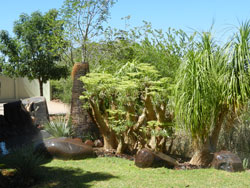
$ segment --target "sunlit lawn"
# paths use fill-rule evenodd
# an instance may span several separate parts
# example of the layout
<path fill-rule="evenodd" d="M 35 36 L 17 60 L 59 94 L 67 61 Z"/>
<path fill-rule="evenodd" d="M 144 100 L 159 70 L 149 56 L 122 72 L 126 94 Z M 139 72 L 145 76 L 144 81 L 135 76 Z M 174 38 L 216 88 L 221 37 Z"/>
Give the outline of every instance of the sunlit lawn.
<path fill-rule="evenodd" d="M 188 187 L 204 187 L 208 188 L 215 187 L 232 187 L 239 188 L 250 187 L 250 171 L 248 171 L 237 173 L 232 173 L 211 169 L 189 170 L 173 170 L 165 168 L 153 168 L 141 169 L 135 166 L 133 161 L 117 158 L 112 158 L 106 157 L 104 158 L 95 158 L 76 161 L 69 161 L 55 160 L 43 166 L 42 173 L 45 176 L 40 184 L 33 187 L 36 188 L 40 187 L 81 188 L 87 187 L 100 188 L 149 188 Z"/>

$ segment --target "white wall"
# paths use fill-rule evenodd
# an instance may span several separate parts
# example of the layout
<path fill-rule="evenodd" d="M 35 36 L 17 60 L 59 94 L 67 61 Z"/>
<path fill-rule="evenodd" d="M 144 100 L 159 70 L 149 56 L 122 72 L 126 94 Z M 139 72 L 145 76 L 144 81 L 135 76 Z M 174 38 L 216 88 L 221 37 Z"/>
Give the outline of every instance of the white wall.
<path fill-rule="evenodd" d="M 40 95 L 40 92 L 38 80 L 34 80 L 30 81 L 26 78 L 20 78 L 12 79 L 4 76 L 0 76 L 0 101 L 12 100 L 17 99 L 21 99 L 38 96 Z M 49 82 L 43 85 L 44 92 L 44 96 L 48 102 L 49 100 L 50 102 L 51 96 L 50 83 Z"/>

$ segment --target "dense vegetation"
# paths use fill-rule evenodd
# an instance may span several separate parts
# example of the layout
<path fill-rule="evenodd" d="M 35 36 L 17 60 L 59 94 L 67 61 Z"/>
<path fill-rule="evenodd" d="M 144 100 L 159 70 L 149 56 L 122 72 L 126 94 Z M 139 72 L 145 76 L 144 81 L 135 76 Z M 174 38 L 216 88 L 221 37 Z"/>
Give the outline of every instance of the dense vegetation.
<path fill-rule="evenodd" d="M 61 10 L 62 21 L 57 19 L 58 12 L 53 9 L 43 16 L 37 11 L 30 16 L 23 14 L 15 24 L 15 30 L 16 38 L 12 38 L 5 32 L 1 32 L 1 44 L 0 49 L 7 58 L 1 58 L 2 61 L 6 60 L 4 67 L 4 71 L 39 79 L 41 83 L 54 78 L 64 77 L 68 68 L 73 70 L 72 79 L 53 81 L 54 95 L 70 103 L 72 83 L 73 87 L 83 89 L 77 93 L 72 93 L 72 99 L 78 106 L 79 117 L 73 118 L 73 121 L 90 113 L 95 121 L 104 140 L 104 148 L 109 149 L 116 149 L 117 153 L 128 152 L 134 152 L 141 148 L 146 147 L 162 151 L 166 149 L 166 142 L 174 138 L 179 129 L 183 129 L 192 140 L 194 153 L 191 163 L 206 166 L 210 163 L 212 155 L 217 149 L 217 145 L 221 131 L 226 132 L 237 128 L 238 122 L 248 107 L 249 93 L 250 21 L 241 23 L 229 41 L 224 44 L 218 43 L 212 34 L 212 30 L 205 32 L 194 32 L 191 36 L 181 30 L 169 29 L 166 32 L 152 28 L 150 23 L 144 22 L 144 26 L 123 30 L 103 27 L 103 23 L 108 20 L 109 12 L 115 1 L 111 0 L 92 1 L 80 0 L 66 0 Z M 76 73 L 81 68 L 86 69 L 80 83 Z M 83 66 L 73 64 L 78 61 L 82 62 Z M 80 94 L 82 101 L 78 102 Z M 37 27 L 42 25 L 47 27 Z"/>
<path fill-rule="evenodd" d="M 231 41 L 222 46 L 217 44 L 210 31 L 198 33 L 189 37 L 182 31 L 169 30 L 165 36 L 161 31 L 153 30 L 147 22 L 141 30 L 135 29 L 128 32 L 120 40 L 110 41 L 102 45 L 108 48 L 115 48 L 106 59 L 100 61 L 99 67 L 81 79 L 85 85 L 86 90 L 82 98 L 87 100 L 97 124 L 104 139 L 105 147 L 117 149 L 118 154 L 126 149 L 130 151 L 147 146 L 155 150 L 164 150 L 165 142 L 173 134 L 176 127 L 184 128 L 192 137 L 195 153 L 191 161 L 192 164 L 207 166 L 211 161 L 212 157 L 211 153 L 215 152 L 221 130 L 223 126 L 233 127 L 235 119 L 246 110 L 249 96 L 249 40 L 250 22 L 246 21 L 240 25 Z M 143 35 L 135 35 L 141 31 L 145 31 Z M 123 47 L 117 49 L 119 45 Z"/>

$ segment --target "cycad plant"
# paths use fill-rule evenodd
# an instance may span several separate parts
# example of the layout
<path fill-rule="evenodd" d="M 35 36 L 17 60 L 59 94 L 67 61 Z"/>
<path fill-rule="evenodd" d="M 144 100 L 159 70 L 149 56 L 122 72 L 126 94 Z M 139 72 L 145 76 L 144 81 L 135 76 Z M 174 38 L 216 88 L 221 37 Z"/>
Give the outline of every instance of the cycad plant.
<path fill-rule="evenodd" d="M 194 48 L 189 51 L 180 68 L 175 89 L 176 118 L 179 125 L 183 126 L 188 130 L 192 137 L 195 152 L 190 162 L 192 164 L 206 166 L 212 161 L 212 153 L 216 151 L 216 146 L 218 141 L 218 137 L 222 126 L 225 120 L 232 120 L 227 122 L 232 123 L 234 118 L 238 115 L 245 105 L 249 96 L 249 76 L 248 72 L 250 25 L 248 21 L 240 26 L 239 31 L 235 36 L 236 39 L 227 44 L 225 48 L 220 48 L 215 44 L 211 34 L 211 32 L 204 32 L 200 34 L 200 39 Z"/>

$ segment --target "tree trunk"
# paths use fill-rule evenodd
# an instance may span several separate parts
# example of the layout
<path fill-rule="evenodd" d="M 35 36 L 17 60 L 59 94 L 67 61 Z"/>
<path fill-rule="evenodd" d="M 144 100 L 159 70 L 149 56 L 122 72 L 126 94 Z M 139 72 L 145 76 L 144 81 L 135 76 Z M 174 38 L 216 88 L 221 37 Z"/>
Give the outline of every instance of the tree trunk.
<path fill-rule="evenodd" d="M 208 140 L 208 141 L 199 147 L 195 149 L 194 156 L 193 154 L 191 161 L 190 159 L 190 164 L 198 166 L 207 167 L 211 163 L 213 158 L 213 154 L 211 150 L 211 145 L 209 139 Z"/>
<path fill-rule="evenodd" d="M 123 136 L 120 136 L 118 139 L 118 145 L 116 150 L 116 154 L 122 154 L 126 148 L 126 144 L 125 144 Z"/>
<path fill-rule="evenodd" d="M 93 117 L 94 117 L 101 134 L 103 136 L 104 142 L 104 149 L 116 149 L 117 145 L 116 135 L 115 135 L 114 131 L 110 129 L 102 116 L 95 102 L 90 99 L 89 101 L 91 106 Z"/>
<path fill-rule="evenodd" d="M 83 105 L 84 101 L 80 100 L 79 97 L 84 94 L 82 94 L 84 90 L 84 84 L 78 79 L 82 76 L 85 76 L 89 71 L 89 67 L 88 63 L 75 63 L 72 72 L 73 85 L 72 90 L 71 111 L 72 125 L 73 123 L 74 129 L 74 133 L 76 137 L 80 137 L 82 138 L 88 136 L 92 136 L 96 134 L 98 134 L 98 130 L 96 124 L 95 124 L 89 111 L 85 109 L 83 109 Z"/>
<path fill-rule="evenodd" d="M 43 83 L 41 79 L 39 77 L 38 82 L 39 82 L 40 96 L 43 96 Z"/>
<path fill-rule="evenodd" d="M 145 101 L 145 105 L 147 112 L 147 120 L 150 121 L 157 120 L 156 114 L 154 108 L 154 106 L 152 102 L 151 98 L 149 94 L 146 94 Z"/>
<path fill-rule="evenodd" d="M 224 107 L 218 117 L 213 130 L 210 137 L 207 138 L 206 142 L 195 149 L 195 152 L 190 162 L 190 164 L 195 165 L 206 167 L 209 166 L 213 159 L 213 153 L 216 152 L 217 146 L 218 141 L 220 132 L 222 127 L 223 122 L 228 112 L 228 108 Z"/>

